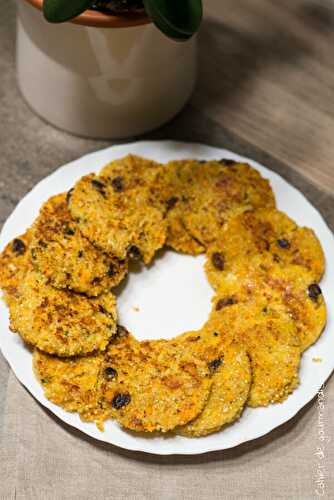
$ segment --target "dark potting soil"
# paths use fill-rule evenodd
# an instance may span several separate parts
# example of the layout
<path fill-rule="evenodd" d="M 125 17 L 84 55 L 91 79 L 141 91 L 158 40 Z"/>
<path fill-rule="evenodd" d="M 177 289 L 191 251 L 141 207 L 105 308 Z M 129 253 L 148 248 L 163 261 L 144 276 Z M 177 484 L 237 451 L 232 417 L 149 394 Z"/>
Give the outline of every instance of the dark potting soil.
<path fill-rule="evenodd" d="M 143 0 L 95 0 L 93 4 L 92 9 L 97 10 L 106 14 L 114 15 L 118 14 L 131 13 L 131 12 L 135 13 L 142 12 L 144 9 Z"/>

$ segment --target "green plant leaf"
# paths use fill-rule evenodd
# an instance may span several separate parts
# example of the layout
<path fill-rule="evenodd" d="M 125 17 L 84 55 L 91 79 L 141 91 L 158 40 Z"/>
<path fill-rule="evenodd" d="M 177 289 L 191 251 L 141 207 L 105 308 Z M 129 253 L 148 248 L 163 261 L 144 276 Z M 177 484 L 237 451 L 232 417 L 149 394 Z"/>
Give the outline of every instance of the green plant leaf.
<path fill-rule="evenodd" d="M 43 5 L 43 12 L 45 19 L 49 22 L 55 23 L 59 23 L 67 21 L 77 16 L 83 12 L 91 6 L 94 0 L 44 0 Z"/>
<path fill-rule="evenodd" d="M 144 3 L 146 11 L 154 23 L 163 33 L 172 38 L 183 40 L 190 38 L 199 28 L 202 18 L 202 0 L 144 0 Z"/>
<path fill-rule="evenodd" d="M 180 31 L 169 24 L 164 17 L 161 16 L 159 12 L 157 12 L 152 15 L 152 13 L 148 14 L 158 29 L 170 38 L 177 40 L 185 40 L 189 39 L 189 35 L 186 35 Z"/>

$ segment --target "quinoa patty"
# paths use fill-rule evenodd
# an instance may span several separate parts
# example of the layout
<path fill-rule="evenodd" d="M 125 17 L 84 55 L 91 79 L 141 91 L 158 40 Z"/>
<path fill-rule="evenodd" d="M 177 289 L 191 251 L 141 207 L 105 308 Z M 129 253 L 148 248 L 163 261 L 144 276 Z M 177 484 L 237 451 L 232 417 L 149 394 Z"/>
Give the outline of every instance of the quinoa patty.
<path fill-rule="evenodd" d="M 216 240 L 222 228 L 231 217 L 248 209 L 270 206 L 275 207 L 275 199 L 269 183 L 254 169 L 246 164 L 231 162 L 227 160 L 201 162 L 193 160 L 181 160 L 168 163 L 159 180 L 161 196 L 166 207 L 168 229 L 167 244 L 176 250 L 193 255 L 204 252 L 206 248 Z"/>
<path fill-rule="evenodd" d="M 4 299 L 8 306 L 18 299 L 18 288 L 25 275 L 30 264 L 30 253 L 31 229 L 28 229 L 27 232 L 9 242 L 1 253 L 0 258 L 0 287 L 4 293 Z"/>
<path fill-rule="evenodd" d="M 116 338 L 109 346 L 103 368 L 105 375 L 102 392 L 105 404 L 110 409 L 112 417 L 116 419 L 122 426 L 130 430 L 152 432 L 157 431 L 166 432 L 185 424 L 197 416 L 202 410 L 208 398 L 212 381 L 207 364 L 194 355 L 188 342 L 182 339 L 137 342 L 129 333 Z"/>
<path fill-rule="evenodd" d="M 164 219 L 162 207 L 155 193 L 155 181 L 162 167 L 158 163 L 130 155 L 120 160 L 116 160 L 104 168 L 99 176 L 92 174 L 81 178 L 76 184 L 69 201 L 69 205 L 72 215 L 77 222 L 83 234 L 95 245 L 103 251 L 120 259 L 130 258 L 143 260 L 147 264 L 152 260 L 156 252 L 164 245 L 166 238 L 166 224 Z"/>
<path fill-rule="evenodd" d="M 201 330 L 185 334 L 195 353 L 203 358 L 207 363 L 212 374 L 212 386 L 208 400 L 202 412 L 193 420 L 184 426 L 176 429 L 176 433 L 190 437 L 198 437 L 207 435 L 220 430 L 226 425 L 236 421 L 240 416 L 247 401 L 251 383 L 251 373 L 250 362 L 244 346 L 232 341 L 229 336 L 220 331 L 214 331 L 210 328 L 205 328 Z"/>
<path fill-rule="evenodd" d="M 33 269 L 29 269 L 18 288 L 18 299 L 10 305 L 10 327 L 12 331 L 16 332 L 28 343 L 48 353 L 60 356 L 72 356 L 105 350 L 109 341 L 116 331 L 116 322 L 117 318 L 115 297 L 109 292 L 97 298 L 91 298 L 71 292 L 56 289 L 46 282 L 45 278 Z"/>
<path fill-rule="evenodd" d="M 32 250 L 33 262 L 37 269 L 49 279 L 53 286 L 63 289 L 68 289 L 91 296 L 96 296 L 119 284 L 127 272 L 127 263 L 100 251 L 89 242 L 82 234 L 77 225 L 71 216 L 66 199 L 66 194 L 60 194 L 49 199 L 43 206 L 38 217 L 33 226 Z"/>
<path fill-rule="evenodd" d="M 288 265 L 300 266 L 300 272 L 307 270 L 310 274 L 313 281 L 318 282 L 322 277 L 325 267 L 325 259 L 321 245 L 313 230 L 305 227 L 299 227 L 294 221 L 281 211 L 266 208 L 245 212 L 233 218 L 227 223 L 216 242 L 211 245 L 207 253 L 206 271 L 209 281 L 214 288 L 219 288 L 219 282 L 228 273 L 238 269 L 243 265 L 242 261 L 251 259 L 255 256 L 263 255 L 266 260 L 270 257 L 274 263 L 282 267 L 282 271 Z"/>

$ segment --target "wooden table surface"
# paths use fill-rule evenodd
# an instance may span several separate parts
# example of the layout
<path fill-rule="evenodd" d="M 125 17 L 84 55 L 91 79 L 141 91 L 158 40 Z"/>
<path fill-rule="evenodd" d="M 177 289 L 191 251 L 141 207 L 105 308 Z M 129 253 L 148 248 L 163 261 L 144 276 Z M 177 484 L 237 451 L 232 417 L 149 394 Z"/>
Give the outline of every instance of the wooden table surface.
<path fill-rule="evenodd" d="M 292 167 L 321 188 L 330 192 L 334 191 L 334 140 L 334 2 L 330 0 L 236 0 L 207 0 L 207 14 L 214 17 L 207 20 L 204 28 L 201 61 L 201 74 L 194 105 L 200 107 L 203 113 L 221 125 L 241 143 L 247 143 L 267 153 L 276 160 Z"/>
<path fill-rule="evenodd" d="M 184 110 L 170 123 L 144 138 L 166 138 L 198 141 L 231 149 L 261 162 L 281 174 L 305 193 L 323 214 L 330 226 L 334 229 L 334 176 L 332 155 L 334 151 L 334 2 L 322 0 L 205 0 L 206 15 L 199 38 L 200 48 L 199 79 L 193 97 Z M 0 225 L 5 220 L 21 197 L 41 179 L 61 165 L 86 153 L 111 144 L 105 141 L 96 141 L 73 137 L 52 128 L 32 113 L 22 99 L 16 85 L 15 68 L 15 5 L 11 2 L 0 0 L 0 4 L 5 4 L 0 21 Z M 0 354 L 0 424 L 8 373 L 7 366 Z M 333 383 L 328 388 L 328 396 L 333 400 Z"/>

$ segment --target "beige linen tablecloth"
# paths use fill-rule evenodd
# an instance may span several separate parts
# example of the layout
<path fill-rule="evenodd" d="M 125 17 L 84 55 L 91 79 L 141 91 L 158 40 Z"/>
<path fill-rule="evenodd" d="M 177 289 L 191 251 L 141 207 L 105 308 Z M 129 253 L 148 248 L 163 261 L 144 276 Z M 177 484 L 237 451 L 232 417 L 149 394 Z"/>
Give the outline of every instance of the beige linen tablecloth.
<path fill-rule="evenodd" d="M 334 114 L 333 99 L 334 77 L 332 58 L 334 43 L 331 12 L 318 11 L 328 2 L 312 0 L 281 1 L 269 0 L 206 0 L 216 17 L 206 20 L 202 28 L 199 84 L 189 105 L 173 122 L 147 137 L 198 141 L 229 148 L 258 160 L 279 173 L 303 192 L 323 214 L 333 230 L 334 224 L 334 199 L 333 144 Z M 105 500 L 182 500 L 269 499 L 304 500 L 334 497 L 334 379 L 326 384 L 324 404 L 321 395 L 308 405 L 292 420 L 263 438 L 231 450 L 193 457 L 160 457 L 125 451 L 96 442 L 63 424 L 40 406 L 16 380 L 0 355 L 0 500 Z M 85 153 L 109 145 L 105 142 L 92 141 L 71 137 L 50 127 L 33 114 L 21 99 L 16 86 L 14 66 L 14 7 L 6 0 L 0 0 L 0 218 L 1 224 L 27 190 L 57 167 Z"/>
<path fill-rule="evenodd" d="M 1 458 L 0 491 L 5 500 L 52 500 L 71 499 L 94 500 L 106 499 L 135 500 L 160 500 L 285 499 L 306 500 L 315 498 L 323 489 L 316 480 L 320 470 L 325 472 L 325 491 L 328 498 L 333 498 L 334 487 L 333 480 L 334 461 L 332 444 L 326 445 L 324 459 L 316 455 L 318 447 L 324 444 L 319 440 L 318 407 L 314 401 L 296 418 L 262 439 L 241 446 L 233 450 L 192 457 L 159 457 L 140 453 L 124 451 L 108 445 L 100 444 L 63 424 L 40 406 L 11 375 L 9 380 Z M 327 436 L 333 436 L 333 415 L 334 384 L 330 383 L 326 390 L 328 399 L 325 405 L 325 431 Z"/>

